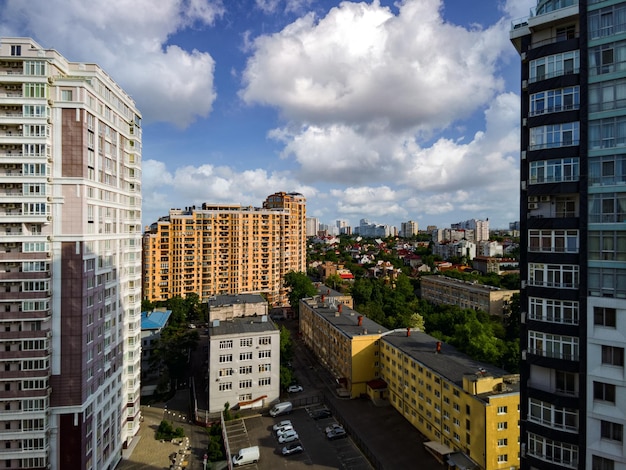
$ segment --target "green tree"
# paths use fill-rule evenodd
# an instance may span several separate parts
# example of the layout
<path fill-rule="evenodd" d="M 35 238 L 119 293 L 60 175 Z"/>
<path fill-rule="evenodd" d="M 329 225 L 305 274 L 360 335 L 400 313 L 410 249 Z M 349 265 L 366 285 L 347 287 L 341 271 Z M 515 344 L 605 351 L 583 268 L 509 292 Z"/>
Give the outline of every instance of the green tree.
<path fill-rule="evenodd" d="M 293 343 L 290 332 L 284 325 L 280 327 L 280 359 L 281 363 L 285 364 L 290 361 L 293 357 Z"/>
<path fill-rule="evenodd" d="M 292 369 L 285 365 L 280 365 L 280 386 L 285 389 L 286 388 L 293 383 L 294 379 L 294 374 Z"/>
<path fill-rule="evenodd" d="M 331 287 L 335 290 L 342 287 L 341 286 L 343 282 L 342 277 L 335 273 L 330 275 L 324 280 L 325 285 Z"/>
<path fill-rule="evenodd" d="M 187 294 L 184 300 L 184 304 L 186 311 L 188 320 L 191 322 L 203 321 L 202 314 L 202 306 L 199 295 L 194 292 Z"/>
<path fill-rule="evenodd" d="M 312 297 L 317 294 L 317 290 L 308 276 L 302 272 L 291 271 L 284 276 L 284 286 L 290 289 L 288 297 L 292 309 L 297 315 L 299 311 L 299 300 L 305 298 Z"/>
<path fill-rule="evenodd" d="M 223 442 L 221 424 L 215 424 L 206 429 L 209 436 L 209 443 L 207 449 L 207 455 L 209 461 L 214 462 L 224 460 L 225 457 L 224 452 L 224 447 Z"/>

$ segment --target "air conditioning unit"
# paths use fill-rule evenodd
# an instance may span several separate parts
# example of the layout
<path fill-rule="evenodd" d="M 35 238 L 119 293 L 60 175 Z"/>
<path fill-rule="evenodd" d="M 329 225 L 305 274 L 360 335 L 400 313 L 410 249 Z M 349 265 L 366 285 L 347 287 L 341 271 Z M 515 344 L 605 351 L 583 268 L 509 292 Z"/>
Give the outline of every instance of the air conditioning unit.
<path fill-rule="evenodd" d="M 527 118 L 523 118 L 522 121 L 522 126 L 525 127 L 527 126 Z"/>
<path fill-rule="evenodd" d="M 538 209 L 538 204 L 536 203 L 529 203 L 528 205 L 528 209 L 531 210 L 533 210 Z"/>
<path fill-rule="evenodd" d="M 526 159 L 526 151 L 524 150 L 525 151 L 521 151 L 521 159 L 524 160 Z"/>
<path fill-rule="evenodd" d="M 522 80 L 522 90 L 526 90 L 528 85 L 528 81 L 526 80 Z"/>
<path fill-rule="evenodd" d="M 551 196 L 547 195 L 543 195 L 545 196 L 541 196 L 540 199 L 541 202 L 550 202 L 551 198 Z"/>
<path fill-rule="evenodd" d="M 526 52 L 522 52 L 521 55 L 521 59 L 523 62 L 526 61 Z"/>
<path fill-rule="evenodd" d="M 538 200 L 537 196 L 530 196 L 529 195 L 528 200 L 529 203 L 538 202 Z"/>

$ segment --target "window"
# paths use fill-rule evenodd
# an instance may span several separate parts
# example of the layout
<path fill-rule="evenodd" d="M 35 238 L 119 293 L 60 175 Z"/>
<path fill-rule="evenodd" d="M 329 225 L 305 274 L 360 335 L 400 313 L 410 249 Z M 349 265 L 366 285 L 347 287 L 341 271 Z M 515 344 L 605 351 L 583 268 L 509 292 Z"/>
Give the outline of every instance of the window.
<path fill-rule="evenodd" d="M 269 386 L 271 383 L 271 378 L 267 377 L 263 378 L 260 378 L 259 381 L 259 386 Z"/>
<path fill-rule="evenodd" d="M 626 79 L 618 79 L 590 85 L 589 88 L 589 111 L 593 112 L 608 111 L 616 109 L 621 109 L 626 107 Z"/>
<path fill-rule="evenodd" d="M 608 192 L 610 193 L 592 194 L 589 198 L 589 223 L 617 223 L 626 222 L 626 193 L 620 193 Z"/>
<path fill-rule="evenodd" d="M 221 382 L 218 387 L 218 390 L 221 391 L 227 391 L 232 390 L 232 382 Z"/>
<path fill-rule="evenodd" d="M 498 422 L 497 425 L 497 429 L 500 430 L 506 430 L 508 428 L 508 424 L 505 420 L 505 422 Z"/>
<path fill-rule="evenodd" d="M 615 393 L 616 389 L 615 385 L 601 382 L 594 381 L 593 386 L 594 400 L 605 401 L 615 403 Z"/>
<path fill-rule="evenodd" d="M 574 289 L 578 289 L 579 279 L 579 265 L 561 265 L 547 264 L 529 263 L 529 277 L 528 284 L 533 286 Z"/>
<path fill-rule="evenodd" d="M 265 336 L 267 337 L 260 337 L 259 340 L 259 345 L 270 345 L 271 343 L 271 337 L 269 336 Z"/>
<path fill-rule="evenodd" d="M 530 72 L 529 83 L 567 74 L 578 73 L 579 69 L 579 51 L 571 51 L 565 53 L 548 56 L 530 61 Z"/>
<path fill-rule="evenodd" d="M 530 129 L 530 140 L 528 150 L 536 150 L 579 145 L 579 122 L 566 123 L 534 127 Z"/>
<path fill-rule="evenodd" d="M 613 297 L 626 298 L 626 271 L 622 269 L 605 267 L 600 268 L 596 267 L 588 267 L 588 281 L 589 295 L 599 297 Z"/>
<path fill-rule="evenodd" d="M 250 379 L 246 379 L 248 380 L 243 380 L 239 382 L 239 388 L 241 389 L 252 388 L 252 380 Z"/>
<path fill-rule="evenodd" d="M 508 460 L 508 455 L 506 454 L 502 454 L 504 455 L 498 455 L 497 459 L 499 463 L 507 462 Z"/>
<path fill-rule="evenodd" d="M 253 353 L 251 352 L 243 352 L 245 353 L 240 353 L 239 360 L 242 361 L 247 361 L 252 360 L 253 356 Z"/>
<path fill-rule="evenodd" d="M 579 181 L 579 157 L 565 158 L 530 162 L 529 169 L 530 173 L 529 184 L 538 184 L 560 182 Z"/>
<path fill-rule="evenodd" d="M 508 444 L 508 439 L 506 438 L 502 438 L 497 440 L 497 445 L 500 447 L 507 446 Z"/>
<path fill-rule="evenodd" d="M 232 349 L 233 345 L 233 341 L 231 340 L 221 340 L 219 343 L 219 349 Z"/>
<path fill-rule="evenodd" d="M 533 116 L 550 113 L 571 110 L 580 108 L 580 95 L 579 86 L 570 87 L 544 91 L 530 95 L 530 108 L 529 115 Z"/>
<path fill-rule="evenodd" d="M 529 251 L 534 252 L 565 253 L 577 253 L 579 249 L 579 234 L 578 230 L 529 230 Z"/>
<path fill-rule="evenodd" d="M 534 320 L 546 322 L 556 323 L 573 324 L 577 325 L 579 320 L 579 313 L 578 302 L 574 301 L 568 301 L 538 298 L 534 297 L 529 297 L 529 305 L 528 318 Z"/>
<path fill-rule="evenodd" d="M 619 230 L 604 230 L 600 231 L 588 231 L 588 251 L 590 260 L 626 261 L 626 233 Z"/>
<path fill-rule="evenodd" d="M 11 56 L 21 56 L 21 45 L 11 45 Z"/>
<path fill-rule="evenodd" d="M 602 364 L 624 367 L 624 348 L 602 345 Z"/>
<path fill-rule="evenodd" d="M 626 7 L 620 4 L 603 8 L 596 10 L 589 11 L 588 16 L 588 26 L 589 30 L 588 34 L 591 39 L 596 39 L 624 32 L 626 27 L 626 21 L 624 18 L 626 14 Z"/>
<path fill-rule="evenodd" d="M 556 382 L 555 391 L 558 393 L 568 395 L 577 395 L 577 374 L 558 370 L 555 373 Z"/>
<path fill-rule="evenodd" d="M 616 327 L 616 309 L 612 308 L 599 307 L 595 306 L 594 309 L 594 325 L 598 326 L 602 326 L 614 328 Z"/>
<path fill-rule="evenodd" d="M 250 374 L 252 373 L 252 366 L 250 365 L 248 366 L 241 366 L 239 369 L 239 373 L 243 375 Z"/>
<path fill-rule="evenodd" d="M 252 347 L 253 342 L 252 338 L 244 338 L 240 339 L 240 347 Z"/>
<path fill-rule="evenodd" d="M 232 362 L 233 358 L 232 354 L 227 354 L 223 355 L 220 355 L 219 358 L 219 363 L 223 363 Z"/>
<path fill-rule="evenodd" d="M 622 442 L 623 438 L 623 425 L 603 420 L 601 422 L 601 438 L 611 440 Z"/>
<path fill-rule="evenodd" d="M 259 351 L 258 357 L 261 358 L 267 358 L 271 357 L 271 350 L 261 350 L 263 351 Z"/>
<path fill-rule="evenodd" d="M 542 460 L 574 468 L 578 466 L 578 448 L 576 445 L 552 440 L 533 433 L 528 433 L 528 438 L 527 453 L 532 456 Z"/>
<path fill-rule="evenodd" d="M 614 470 L 614 461 L 607 458 L 597 456 L 593 455 L 592 458 L 592 470 Z"/>
<path fill-rule="evenodd" d="M 589 75 L 594 76 L 626 70 L 625 56 L 626 52 L 626 41 L 620 41 L 589 48 Z"/>
<path fill-rule="evenodd" d="M 589 121 L 589 148 L 593 150 L 614 148 L 626 146 L 626 117 L 614 117 L 596 120 Z"/>
<path fill-rule="evenodd" d="M 506 406 L 498 406 L 497 411 L 498 414 L 506 414 L 508 409 L 508 407 Z"/>
<path fill-rule="evenodd" d="M 529 347 L 528 353 L 546 357 L 551 357 L 568 360 L 578 360 L 579 350 L 579 339 L 576 337 L 549 334 L 535 331 L 528 331 Z"/>
<path fill-rule="evenodd" d="M 560 429 L 571 432 L 578 432 L 578 411 L 575 409 L 571 409 L 557 406 L 553 404 L 536 399 L 530 398 L 529 403 L 528 420 L 551 428 Z"/>

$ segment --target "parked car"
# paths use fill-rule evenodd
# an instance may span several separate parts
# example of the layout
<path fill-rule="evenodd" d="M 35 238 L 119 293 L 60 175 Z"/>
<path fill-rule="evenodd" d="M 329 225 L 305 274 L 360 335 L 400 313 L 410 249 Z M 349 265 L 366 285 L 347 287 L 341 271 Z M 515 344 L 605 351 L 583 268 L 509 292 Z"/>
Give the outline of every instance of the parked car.
<path fill-rule="evenodd" d="M 294 393 L 301 392 L 303 391 L 303 387 L 300 385 L 292 385 L 287 388 L 288 393 Z"/>
<path fill-rule="evenodd" d="M 325 433 L 334 432 L 332 431 L 339 430 L 344 430 L 343 426 L 340 425 L 336 423 L 333 423 L 325 428 Z"/>
<path fill-rule="evenodd" d="M 270 416 L 274 417 L 278 416 L 282 414 L 290 414 L 292 411 L 293 407 L 291 402 L 283 402 L 275 405 L 274 406 L 269 412 Z"/>
<path fill-rule="evenodd" d="M 295 432 L 293 427 L 292 425 L 288 425 L 278 429 L 276 432 L 277 437 L 280 437 L 291 431 L 293 431 Z"/>
<path fill-rule="evenodd" d="M 281 428 L 285 426 L 291 426 L 292 424 L 290 420 L 283 420 L 278 423 L 276 423 L 273 427 L 273 431 L 278 431 L 280 427 Z"/>
<path fill-rule="evenodd" d="M 331 417 L 332 415 L 330 411 L 330 410 L 323 408 L 325 409 L 316 410 L 312 412 L 311 413 L 311 417 L 315 420 L 317 420 Z"/>
<path fill-rule="evenodd" d="M 333 440 L 342 438 L 347 437 L 347 435 L 346 431 L 342 428 L 340 429 L 335 429 L 327 433 L 327 437 L 329 440 Z"/>
<path fill-rule="evenodd" d="M 288 443 L 293 442 L 299 440 L 299 437 L 295 430 L 290 430 L 285 433 L 278 438 L 278 442 L 282 444 L 284 443 Z"/>
<path fill-rule="evenodd" d="M 303 447 L 300 443 L 294 442 L 282 448 L 282 456 L 286 456 L 303 452 L 304 451 Z"/>

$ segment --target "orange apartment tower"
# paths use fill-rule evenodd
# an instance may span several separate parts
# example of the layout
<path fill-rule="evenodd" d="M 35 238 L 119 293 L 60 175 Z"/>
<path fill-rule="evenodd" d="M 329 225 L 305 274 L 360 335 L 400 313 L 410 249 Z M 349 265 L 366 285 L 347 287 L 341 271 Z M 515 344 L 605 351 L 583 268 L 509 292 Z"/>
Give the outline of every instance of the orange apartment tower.
<path fill-rule="evenodd" d="M 161 218 L 145 230 L 143 241 L 143 298 L 152 301 L 164 300 L 177 295 L 183 297 L 190 293 L 197 293 L 203 302 L 216 295 L 247 293 L 260 293 L 265 295 L 272 306 L 283 306 L 288 304 L 287 295 L 282 281 L 285 274 L 291 271 L 306 272 L 306 200 L 302 194 L 279 192 L 267 197 L 261 208 L 237 205 L 203 204 L 199 207 L 194 206 L 183 209 L 171 209 L 168 216 Z"/>

